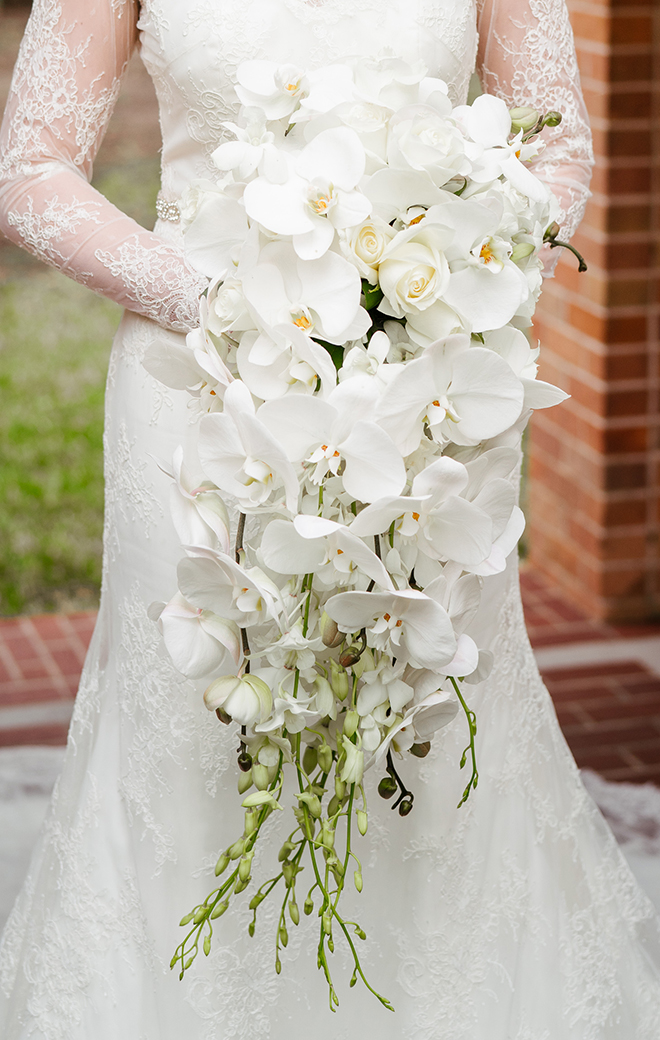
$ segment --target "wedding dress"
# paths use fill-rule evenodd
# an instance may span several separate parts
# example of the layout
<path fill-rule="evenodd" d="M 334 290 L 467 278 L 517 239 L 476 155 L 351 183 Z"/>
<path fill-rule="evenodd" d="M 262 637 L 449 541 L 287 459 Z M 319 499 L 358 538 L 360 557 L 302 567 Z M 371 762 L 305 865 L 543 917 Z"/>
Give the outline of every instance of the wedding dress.
<path fill-rule="evenodd" d="M 132 0 L 35 0 L 7 108 L 0 155 L 0 225 L 6 234 L 66 273 L 127 307 L 112 351 L 107 388 L 105 557 L 102 602 L 73 717 L 65 766 L 25 885 L 5 931 L 0 957 L 0 1036 L 5 1040 L 224 1040 L 253 1037 L 353 1040 L 372 1031 L 385 1040 L 655 1040 L 660 1036 L 660 929 L 650 903 L 638 888 L 609 830 L 581 783 L 534 662 L 525 631 L 513 557 L 505 573 L 491 579 L 471 635 L 495 653 L 495 672 L 471 696 L 479 721 L 480 785 L 465 807 L 456 808 L 465 781 L 457 765 L 467 738 L 460 718 L 440 734 L 428 759 L 401 764 L 416 797 L 414 812 L 403 820 L 376 797 L 372 778 L 369 834 L 364 838 L 365 891 L 352 897 L 368 937 L 360 951 L 371 982 L 395 1004 L 395 1015 L 382 1008 L 363 987 L 348 988 L 348 960 L 338 946 L 335 958 L 341 1007 L 332 1016 L 316 962 L 314 933 L 307 918 L 294 930 L 277 977 L 269 920 L 249 939 L 246 910 L 224 916 L 208 960 L 199 959 L 181 984 L 169 969 L 181 915 L 206 895 L 217 855 L 244 826 L 236 790 L 235 735 L 204 708 L 201 685 L 184 679 L 173 667 L 146 609 L 152 601 L 167 601 L 175 589 L 174 563 L 181 553 L 167 507 L 168 481 L 155 464 L 192 438 L 194 423 L 183 392 L 169 391 L 143 369 L 143 353 L 196 325 L 197 298 L 205 283 L 186 262 L 177 202 L 192 179 L 209 175 L 209 157 L 238 108 L 230 77 L 241 60 L 265 57 L 310 68 L 355 54 L 367 58 L 388 52 L 425 65 L 448 82 L 453 101 L 464 102 L 475 61 L 486 88 L 513 103 L 558 109 L 565 117 L 535 167 L 561 199 L 564 234 L 571 234 L 583 211 L 590 161 L 589 136 L 564 0 L 459 0 L 145 0 L 138 15 Z M 108 120 L 138 25 L 140 51 L 158 92 L 163 136 L 163 184 L 155 233 L 139 228 L 88 186 L 91 163 Z M 282 838 L 274 831 L 254 870 L 265 878 Z"/>

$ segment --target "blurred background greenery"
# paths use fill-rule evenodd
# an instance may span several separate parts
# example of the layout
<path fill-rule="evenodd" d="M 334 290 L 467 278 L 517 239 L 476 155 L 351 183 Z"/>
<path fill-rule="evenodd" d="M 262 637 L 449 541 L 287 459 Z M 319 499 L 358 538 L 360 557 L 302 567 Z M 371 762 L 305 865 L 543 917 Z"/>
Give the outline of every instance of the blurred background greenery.
<path fill-rule="evenodd" d="M 47 610 L 85 609 L 96 605 L 100 583 L 103 497 L 102 462 L 103 406 L 108 355 L 121 310 L 0 239 L 0 615 Z M 96 163 L 93 184 L 112 201 L 146 227 L 153 226 L 159 178 L 159 133 L 152 85 L 138 58 L 132 59 L 116 109 Z M 0 107 L 4 107 L 12 69 L 27 15 L 24 11 L 0 10 Z"/>

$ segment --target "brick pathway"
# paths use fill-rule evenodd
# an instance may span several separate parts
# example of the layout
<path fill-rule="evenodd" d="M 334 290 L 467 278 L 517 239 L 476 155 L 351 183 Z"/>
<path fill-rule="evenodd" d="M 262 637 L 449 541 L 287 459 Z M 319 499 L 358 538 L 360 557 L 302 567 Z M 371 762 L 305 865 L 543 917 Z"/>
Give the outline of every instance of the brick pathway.
<path fill-rule="evenodd" d="M 660 626 L 616 627 L 594 623 L 565 601 L 536 574 L 522 570 L 523 598 L 530 636 L 541 661 L 544 678 L 553 697 L 562 728 L 580 767 L 591 768 L 609 780 L 660 781 Z M 78 679 L 96 616 L 90 612 L 65 615 L 47 615 L 0 620 L 0 746 L 23 744 L 64 744 Z M 598 660 L 605 641 L 615 660 Z M 578 662 L 584 650 L 593 650 L 590 663 Z M 573 662 L 559 667 L 557 661 L 570 654 Z M 549 666 L 542 663 L 549 653 L 554 662 Z M 646 649 L 639 660 L 639 638 Z"/>

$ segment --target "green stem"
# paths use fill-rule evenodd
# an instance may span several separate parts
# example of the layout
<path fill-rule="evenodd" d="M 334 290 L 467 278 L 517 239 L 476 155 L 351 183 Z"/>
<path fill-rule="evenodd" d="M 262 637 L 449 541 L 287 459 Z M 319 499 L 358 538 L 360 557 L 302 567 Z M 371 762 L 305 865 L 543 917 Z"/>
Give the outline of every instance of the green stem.
<path fill-rule="evenodd" d="M 466 802 L 472 790 L 477 788 L 479 777 L 476 758 L 475 739 L 477 731 L 477 722 L 475 712 L 470 709 L 466 703 L 455 679 L 450 677 L 451 682 L 468 721 L 470 740 L 462 755 L 460 765 L 461 769 L 465 765 L 468 751 L 470 752 L 472 765 L 472 773 L 469 781 L 458 804 L 458 809 Z"/>

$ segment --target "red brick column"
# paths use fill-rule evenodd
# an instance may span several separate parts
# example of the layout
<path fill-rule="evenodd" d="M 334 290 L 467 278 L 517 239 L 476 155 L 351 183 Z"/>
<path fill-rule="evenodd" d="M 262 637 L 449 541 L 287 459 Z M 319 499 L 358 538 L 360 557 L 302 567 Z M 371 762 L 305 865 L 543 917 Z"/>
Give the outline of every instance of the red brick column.
<path fill-rule="evenodd" d="M 546 283 L 535 327 L 542 346 L 541 376 L 559 385 L 572 395 L 570 402 L 534 416 L 531 433 L 529 543 L 533 565 L 559 583 L 566 594 L 600 619 L 641 619 L 660 613 L 660 390 L 658 260 L 660 193 L 660 5 L 652 0 L 569 0 L 584 88 L 594 134 L 596 158 L 593 193 L 584 222 L 574 241 L 589 263 L 589 273 L 579 275 L 569 254 L 561 258 L 555 279 Z"/>

